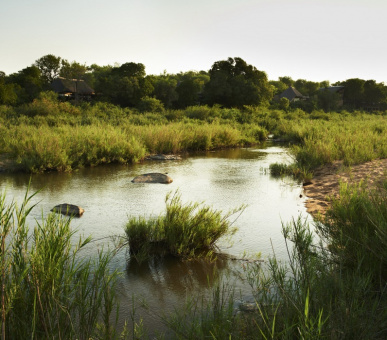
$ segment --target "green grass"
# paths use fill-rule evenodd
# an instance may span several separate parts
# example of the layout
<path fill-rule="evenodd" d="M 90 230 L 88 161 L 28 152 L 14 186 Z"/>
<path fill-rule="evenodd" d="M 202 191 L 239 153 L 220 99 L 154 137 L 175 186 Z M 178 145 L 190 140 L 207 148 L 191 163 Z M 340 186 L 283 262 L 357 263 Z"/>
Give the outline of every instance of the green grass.
<path fill-rule="evenodd" d="M 110 272 L 109 265 L 112 254 L 101 251 L 97 259 L 87 259 L 82 256 L 82 250 L 91 242 L 90 238 L 80 239 L 74 244 L 75 233 L 70 226 L 70 219 L 54 214 L 48 216 L 40 222 L 37 221 L 32 232 L 27 225 L 27 217 L 34 206 L 28 206 L 34 195 L 27 194 L 19 208 L 14 202 L 9 203 L 4 193 L 0 198 L 0 305 L 0 327 L 2 339 L 103 339 L 112 338 L 118 335 L 113 315 L 116 310 L 117 300 L 115 289 L 118 272 Z"/>
<path fill-rule="evenodd" d="M 220 211 L 215 210 L 210 207 L 196 203 L 191 203 L 183 204 L 179 192 L 172 194 L 168 194 L 166 198 L 166 213 L 156 218 L 134 217 L 130 218 L 126 226 L 125 230 L 131 255 L 139 262 L 146 260 L 151 257 L 170 255 L 185 259 L 190 259 L 211 256 L 217 251 L 216 243 L 220 238 L 232 235 L 237 230 L 232 226 L 234 222 L 229 220 L 232 215 L 239 214 L 243 211 L 244 206 L 224 214 Z"/>
<path fill-rule="evenodd" d="M 250 284 L 255 301 L 255 309 L 250 312 L 235 311 L 235 293 L 230 285 L 216 285 L 211 298 L 205 301 L 200 297 L 188 304 L 184 310 L 178 311 L 164 321 L 174 333 L 173 339 L 194 339 L 199 338 L 222 339 L 385 339 L 387 335 L 387 246 L 387 181 L 377 189 L 369 191 L 362 185 L 355 187 L 342 186 L 341 198 L 334 201 L 325 219 L 316 223 L 313 227 L 300 218 L 282 226 L 289 259 L 287 263 L 279 262 L 274 256 L 266 263 L 246 263 L 245 278 Z M 314 230 L 321 236 L 317 242 Z"/>
<path fill-rule="evenodd" d="M 250 124 L 240 124 L 233 119 L 224 120 L 218 117 L 223 110 L 216 108 L 188 108 L 177 121 L 169 121 L 164 113 L 141 113 L 98 102 L 94 105 L 86 104 L 76 106 L 47 99 L 41 98 L 28 105 L 18 108 L 0 107 L 0 153 L 6 153 L 15 160 L 20 169 L 29 172 L 40 172 L 48 170 L 69 171 L 86 166 L 93 166 L 105 163 L 129 163 L 136 162 L 153 153 L 175 153 L 243 146 L 260 143 L 266 139 L 267 131 L 262 127 Z M 217 115 L 202 120 L 197 117 L 188 118 L 192 112 L 206 110 Z"/>

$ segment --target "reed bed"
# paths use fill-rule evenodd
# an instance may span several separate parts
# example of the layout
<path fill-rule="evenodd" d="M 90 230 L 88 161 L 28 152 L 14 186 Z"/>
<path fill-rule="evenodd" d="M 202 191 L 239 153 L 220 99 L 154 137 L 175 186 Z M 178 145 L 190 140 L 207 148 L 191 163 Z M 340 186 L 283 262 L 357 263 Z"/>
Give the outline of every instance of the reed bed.
<path fill-rule="evenodd" d="M 32 208 L 29 204 L 33 196 L 26 193 L 25 199 L 19 208 L 14 202 L 9 202 L 4 193 L 0 198 L 0 269 L 1 309 L 0 326 L 2 339 L 67 339 L 114 338 L 117 334 L 113 313 L 116 309 L 117 301 L 115 291 L 117 272 L 109 272 L 109 265 L 112 255 L 107 252 L 100 252 L 97 259 L 85 259 L 82 255 L 82 250 L 91 242 L 90 238 L 80 238 L 74 243 L 75 234 L 70 225 L 70 219 L 51 214 L 40 222 L 37 221 L 33 231 L 28 228 L 26 220 Z"/>
<path fill-rule="evenodd" d="M 128 244 L 131 255 L 140 263 L 154 256 L 159 257 L 170 255 L 185 259 L 193 259 L 203 257 L 212 257 L 217 249 L 216 243 L 220 238 L 230 236 L 235 233 L 236 228 L 232 227 L 233 222 L 228 219 L 233 215 L 243 212 L 244 206 L 224 214 L 220 211 L 213 210 L 211 207 L 195 203 L 182 204 L 180 193 L 176 192 L 172 195 L 171 193 L 166 196 L 166 213 L 156 218 L 133 217 L 129 219 L 125 229 Z"/>
<path fill-rule="evenodd" d="M 82 167 L 114 162 L 123 163 L 132 163 L 143 159 L 147 154 L 156 153 L 176 153 L 197 150 L 206 150 L 240 146 L 261 142 L 266 131 L 255 128 L 252 133 L 245 128 L 246 134 L 242 130 L 225 124 L 207 123 L 198 124 L 191 122 L 185 123 L 181 122 L 164 125 L 134 125 L 127 120 L 119 126 L 101 123 L 82 126 L 65 124 L 58 126 L 51 126 L 43 124 L 35 124 L 36 116 L 32 126 L 22 123 L 12 126 L 12 130 L 6 126 L 0 126 L 1 137 L 0 144 L 0 152 L 7 153 L 13 158 L 22 170 L 29 172 L 39 172 L 47 170 L 68 171 Z"/>
<path fill-rule="evenodd" d="M 294 143 L 291 147 L 290 151 L 294 157 L 296 164 L 287 166 L 282 164 L 271 165 L 271 170 L 274 175 L 289 174 L 295 174 L 302 178 L 309 178 L 313 176 L 313 171 L 320 166 L 331 163 L 338 160 L 342 160 L 345 166 L 349 166 L 363 163 L 377 159 L 382 159 L 387 157 L 387 116 L 379 115 L 362 114 L 352 115 L 341 115 L 336 113 L 329 116 L 329 120 L 313 119 L 304 119 L 296 121 L 283 122 L 279 122 L 276 132 L 281 138 Z"/>
<path fill-rule="evenodd" d="M 217 285 L 214 289 L 212 298 L 204 302 L 201 297 L 194 301 L 190 300 L 185 309 L 177 312 L 165 322 L 175 334 L 169 338 L 182 339 L 210 338 L 220 339 L 385 339 L 387 335 L 387 250 L 387 181 L 378 188 L 371 191 L 366 190 L 366 186 L 342 187 L 341 198 L 335 200 L 325 219 L 318 222 L 313 227 L 299 218 L 283 226 L 283 232 L 289 257 L 288 263 L 280 263 L 274 256 L 266 263 L 251 263 L 245 265 L 246 280 L 250 283 L 254 300 L 248 312 L 235 307 L 235 293 L 230 285 Z M 320 238 L 316 241 L 316 230 Z"/>

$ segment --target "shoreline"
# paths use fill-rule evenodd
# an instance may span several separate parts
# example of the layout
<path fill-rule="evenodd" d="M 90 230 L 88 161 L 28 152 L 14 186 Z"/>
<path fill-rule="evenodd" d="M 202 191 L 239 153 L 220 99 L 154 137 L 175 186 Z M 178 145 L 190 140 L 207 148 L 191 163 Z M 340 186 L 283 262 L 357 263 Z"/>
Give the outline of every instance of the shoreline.
<path fill-rule="evenodd" d="M 340 183 L 358 184 L 362 181 L 366 180 L 368 189 L 374 187 L 380 182 L 387 177 L 387 158 L 385 159 L 378 159 L 349 167 L 345 167 L 342 161 L 335 161 L 331 164 L 324 165 L 315 170 L 312 180 L 303 184 L 303 194 L 306 198 L 305 205 L 308 213 L 315 217 L 319 215 L 324 215 L 330 206 L 330 201 L 332 197 L 338 198 L 340 189 Z M 4 172 L 9 173 L 20 171 L 16 163 L 5 154 L 0 154 L 0 173 Z M 144 160 L 149 160 L 150 156 L 149 154 Z"/>
<path fill-rule="evenodd" d="M 324 215 L 330 206 L 330 198 L 339 196 L 340 187 L 340 183 L 345 182 L 351 184 L 357 184 L 362 181 L 366 181 L 367 187 L 371 189 L 384 179 L 387 177 L 387 159 L 379 159 L 360 164 L 347 167 L 343 166 L 343 161 L 336 161 L 331 164 L 325 165 L 316 170 L 312 179 L 309 183 L 305 183 L 303 188 L 306 199 L 305 204 L 308 213 L 315 217 L 319 215 Z"/>

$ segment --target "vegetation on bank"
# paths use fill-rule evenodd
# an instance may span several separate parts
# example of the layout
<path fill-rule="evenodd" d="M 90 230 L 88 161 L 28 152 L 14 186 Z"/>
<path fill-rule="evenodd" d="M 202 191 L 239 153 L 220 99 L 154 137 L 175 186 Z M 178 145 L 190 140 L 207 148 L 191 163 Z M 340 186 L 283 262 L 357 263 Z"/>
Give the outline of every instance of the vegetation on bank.
<path fill-rule="evenodd" d="M 335 200 L 325 219 L 317 222 L 312 226 L 300 219 L 291 222 L 283 226 L 283 232 L 289 257 L 288 263 L 280 263 L 274 256 L 266 263 L 246 263 L 245 275 L 251 286 L 254 302 L 248 311 L 236 312 L 235 303 L 236 293 L 231 286 L 221 283 L 214 288 L 212 298 L 206 302 L 199 297 L 196 301 L 190 300 L 186 310 L 180 310 L 164 320 L 169 328 L 174 331 L 174 339 L 202 339 L 206 337 L 216 339 L 381 339 L 387 338 L 387 251 L 387 181 L 378 188 L 369 193 L 364 183 L 354 187 L 342 186 L 340 198 Z M 320 241 L 316 241 L 316 231 Z"/>
<path fill-rule="evenodd" d="M 339 198 L 334 201 L 325 218 L 310 226 L 299 219 L 282 227 L 290 257 L 288 264 L 280 263 L 274 258 L 263 264 L 246 264 L 246 279 L 250 282 L 255 301 L 251 312 L 236 312 L 234 288 L 222 283 L 214 289 L 212 299 L 204 301 L 200 298 L 188 308 L 165 319 L 166 325 L 177 339 L 194 339 L 208 337 L 219 339 L 268 339 L 279 338 L 384 339 L 387 335 L 387 298 L 386 294 L 387 280 L 387 181 L 370 193 L 363 184 L 356 187 L 343 186 Z M 1 279 L 1 328 L 4 338 L 14 334 L 21 338 L 60 338 L 113 338 L 118 335 L 111 318 L 115 310 L 115 290 L 116 274 L 108 272 L 109 255 L 101 255 L 96 261 L 82 260 L 79 253 L 88 243 L 88 239 L 71 246 L 72 233 L 68 221 L 52 215 L 36 226 L 33 237 L 29 238 L 26 223 L 28 197 L 19 210 L 13 204 L 7 206 L 3 196 L 0 201 L 1 243 L 0 269 Z M 221 109 L 207 108 L 213 112 L 204 119 L 193 120 L 183 116 L 170 124 L 166 116 L 130 113 L 112 106 L 110 111 L 99 113 L 104 119 L 89 115 L 85 127 L 94 128 L 100 124 L 108 129 L 123 125 L 126 120 L 140 120 L 141 124 L 127 123 L 134 129 L 159 129 L 165 133 L 170 125 L 190 127 L 220 125 L 238 127 L 238 131 L 245 129 L 263 129 L 294 143 L 294 154 L 298 163 L 313 167 L 342 158 L 349 164 L 385 156 L 386 115 L 338 113 L 325 116 L 316 112 L 310 115 L 300 111 L 289 113 L 249 107 L 244 112 L 253 122 L 248 124 L 212 115 L 228 112 Z M 176 195 L 167 205 L 167 215 L 153 220 L 133 219 L 128 222 L 128 239 L 133 229 L 141 236 L 149 232 L 144 241 L 131 241 L 138 258 L 157 244 L 153 235 L 161 235 L 162 251 L 189 258 L 202 252 L 201 244 L 215 245 L 210 234 L 191 232 L 194 225 L 214 226 L 211 230 L 218 230 L 220 215 L 196 204 L 182 205 Z M 49 121 L 43 116 L 28 117 L 2 106 L 1 127 L 6 134 L 7 127 L 28 129 L 35 126 L 37 121 Z M 53 119 L 50 129 L 81 128 L 77 121 L 82 115 L 58 115 L 58 120 Z M 169 236 L 171 247 L 167 246 L 165 225 L 172 226 Z M 314 231 L 319 234 L 321 242 L 316 242 Z M 303 150 L 302 157 L 297 158 L 297 150 Z M 177 230 L 176 226 L 182 227 L 187 233 Z M 368 152 L 360 152 L 363 144 Z M 191 213 L 197 208 L 198 214 Z"/>
<path fill-rule="evenodd" d="M 170 339 L 199 339 L 207 337 L 217 339 L 381 339 L 387 338 L 387 180 L 370 192 L 364 182 L 354 187 L 342 185 L 340 198 L 335 199 L 325 218 L 317 221 L 311 226 L 299 219 L 282 226 L 289 261 L 282 263 L 273 258 L 263 263 L 245 263 L 245 278 L 250 284 L 254 302 L 247 311 L 236 309 L 237 294 L 232 286 L 221 282 L 213 288 L 213 295 L 207 300 L 200 296 L 189 300 L 186 308 L 163 317 Z M 96 260 L 82 258 L 82 250 L 91 242 L 89 238 L 75 242 L 69 219 L 51 215 L 37 223 L 33 233 L 27 228 L 26 219 L 31 209 L 28 205 L 32 197 L 27 195 L 19 209 L 13 202 L 8 203 L 4 194 L 0 199 L 0 219 L 1 223 L 0 244 L 1 249 L 0 258 L 1 307 L 0 328 L 2 338 L 29 338 L 130 339 L 146 339 L 147 331 L 142 323 L 127 327 L 119 334 L 114 321 L 117 309 L 116 283 L 118 274 L 108 270 L 111 255 L 99 253 Z M 131 220 L 129 229 L 147 224 L 153 232 L 154 222 L 175 227 L 182 224 L 187 233 L 179 237 L 180 232 L 170 234 L 175 254 L 191 257 L 198 250 L 196 242 L 190 249 L 192 225 L 215 227 L 207 230 L 219 231 L 224 219 L 216 212 L 196 204 L 182 205 L 179 196 L 174 195 L 169 201 L 166 216 L 155 220 Z M 212 237 L 205 233 L 204 239 Z M 315 231 L 319 236 L 317 242 Z"/>
<path fill-rule="evenodd" d="M 387 86 L 374 80 L 354 78 L 336 82 L 331 88 L 328 79 L 319 82 L 302 79 L 294 80 L 290 77 L 285 76 L 269 81 L 265 72 L 260 70 L 238 57 L 215 61 L 209 70 L 183 72 L 172 74 L 146 75 L 145 65 L 141 63 L 127 62 L 120 65 L 89 65 L 71 62 L 58 56 L 48 54 L 38 59 L 31 65 L 8 76 L 0 70 L 0 104 L 16 106 L 30 103 L 44 91 L 55 89 L 60 93 L 63 100 L 78 101 L 82 99 L 113 104 L 125 108 L 135 108 L 143 112 L 149 111 L 156 112 L 173 109 L 182 109 L 197 105 L 218 105 L 229 108 L 237 107 L 242 108 L 246 105 L 268 105 L 272 107 L 286 110 L 299 108 L 309 113 L 315 110 L 334 111 L 339 109 L 375 111 L 387 109 Z M 297 89 L 299 100 L 290 102 L 288 96 L 278 97 L 290 87 Z"/>
<path fill-rule="evenodd" d="M 131 255 L 140 263 L 153 257 L 161 257 L 166 255 L 170 255 L 185 259 L 197 259 L 202 257 L 213 258 L 217 249 L 216 242 L 223 237 L 229 237 L 235 233 L 236 228 L 231 226 L 234 223 L 229 220 L 232 215 L 239 214 L 243 211 L 244 206 L 224 214 L 209 207 L 195 203 L 182 204 L 180 193 L 176 192 L 173 194 L 168 194 L 166 198 L 166 213 L 156 218 L 147 219 L 144 217 L 133 217 L 129 219 L 125 229 L 127 241 Z"/>
<path fill-rule="evenodd" d="M 164 114 L 143 113 L 104 104 L 73 106 L 68 103 L 59 102 L 48 93 L 29 105 L 17 109 L 5 106 L 0 107 L 0 153 L 7 153 L 19 166 L 22 170 L 29 172 L 38 172 L 48 170 L 69 171 L 76 168 L 114 162 L 127 163 L 139 161 L 150 153 L 174 153 L 251 145 L 263 141 L 268 133 L 266 129 L 252 124 L 239 123 L 235 119 L 222 119 L 221 114 L 230 115 L 229 111 L 206 107 L 193 107 L 183 111 L 171 111 Z"/>
<path fill-rule="evenodd" d="M 27 194 L 19 208 L 14 202 L 9 202 L 4 194 L 0 196 L 0 335 L 1 339 L 71 339 L 112 338 L 116 336 L 115 308 L 117 301 L 115 288 L 117 272 L 110 272 L 109 264 L 113 254 L 101 251 L 96 259 L 86 259 L 81 252 L 92 242 L 90 238 L 80 238 L 76 242 L 74 232 L 70 226 L 70 219 L 51 214 L 41 221 L 37 221 L 33 231 L 27 225 L 27 218 L 32 208 L 29 204 L 33 196 Z"/>
<path fill-rule="evenodd" d="M 385 113 L 370 114 L 354 112 L 325 113 L 321 111 L 314 111 L 309 114 L 299 109 L 286 111 L 246 105 L 243 109 L 202 106 L 194 106 L 181 110 L 166 110 L 162 112 L 141 112 L 104 103 L 73 105 L 67 102 L 59 102 L 53 92 L 44 92 L 33 102 L 20 107 L 0 106 L 0 152 L 15 160 L 20 169 L 29 172 L 38 172 L 47 170 L 68 171 L 82 167 L 114 162 L 125 163 L 136 162 L 153 153 L 175 153 L 233 147 L 248 146 L 263 142 L 271 132 L 275 138 L 292 144 L 291 151 L 297 163 L 289 168 L 283 165 L 272 168 L 273 174 L 291 173 L 303 178 L 309 178 L 316 167 L 342 159 L 347 166 L 387 157 L 387 119 Z"/>

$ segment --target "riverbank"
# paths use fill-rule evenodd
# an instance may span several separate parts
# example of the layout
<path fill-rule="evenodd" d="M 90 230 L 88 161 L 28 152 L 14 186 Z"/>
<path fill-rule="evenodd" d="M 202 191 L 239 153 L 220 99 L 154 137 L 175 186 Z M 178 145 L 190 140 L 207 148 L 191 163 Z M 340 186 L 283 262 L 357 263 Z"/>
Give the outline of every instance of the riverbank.
<path fill-rule="evenodd" d="M 17 164 L 11 159 L 10 158 L 8 154 L 0 154 L 0 173 L 3 172 L 13 172 L 18 170 Z"/>
<path fill-rule="evenodd" d="M 340 189 L 340 183 L 358 184 L 363 180 L 369 188 L 375 187 L 379 183 L 387 177 L 387 159 L 379 159 L 372 161 L 348 167 L 344 166 L 343 161 L 336 161 L 331 164 L 323 165 L 314 172 L 313 180 L 304 184 L 304 193 L 307 198 L 306 205 L 307 210 L 311 215 L 316 216 L 319 214 L 324 214 L 330 206 L 330 201 L 332 197 L 338 197 Z"/>

